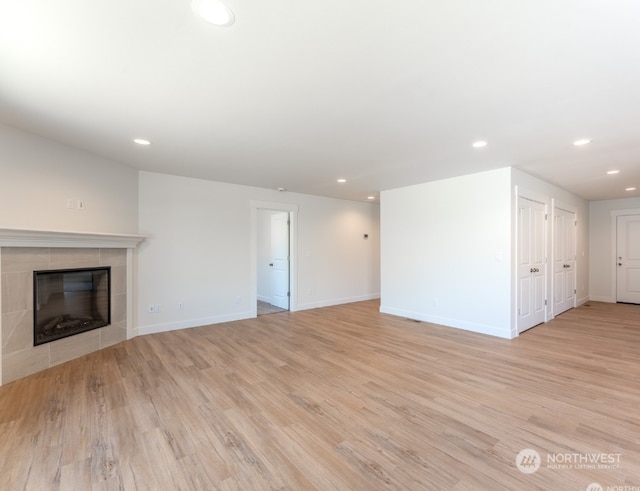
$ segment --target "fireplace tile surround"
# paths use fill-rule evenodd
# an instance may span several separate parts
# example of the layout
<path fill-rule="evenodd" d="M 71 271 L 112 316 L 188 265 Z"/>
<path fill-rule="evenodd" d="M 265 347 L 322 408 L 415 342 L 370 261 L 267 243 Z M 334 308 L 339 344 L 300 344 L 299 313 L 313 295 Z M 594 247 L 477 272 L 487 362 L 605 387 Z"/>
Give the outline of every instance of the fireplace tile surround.
<path fill-rule="evenodd" d="M 0 229 L 0 338 L 1 342 L 0 361 L 0 385 L 5 384 L 45 369 L 118 343 L 132 337 L 132 252 L 143 237 L 137 236 L 94 234 L 67 232 L 26 231 Z M 33 347 L 33 270 L 40 270 L 92 267 L 111 266 L 111 324 L 100 328 L 38 346 Z"/>

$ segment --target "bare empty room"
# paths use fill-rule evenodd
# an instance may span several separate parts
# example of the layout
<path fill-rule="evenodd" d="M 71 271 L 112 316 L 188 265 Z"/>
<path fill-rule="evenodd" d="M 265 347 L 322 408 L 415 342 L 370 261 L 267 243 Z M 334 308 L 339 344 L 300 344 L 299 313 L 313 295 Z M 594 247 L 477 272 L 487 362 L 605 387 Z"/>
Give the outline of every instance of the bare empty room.
<path fill-rule="evenodd" d="M 503 0 L 483 2 L 283 2 L 176 0 L 87 3 L 1 0 L 0 13 L 0 472 L 7 489 L 242 490 L 513 489 L 640 490 L 638 354 L 640 349 L 640 150 L 637 140 L 639 5 L 541 1 L 527 6 Z"/>

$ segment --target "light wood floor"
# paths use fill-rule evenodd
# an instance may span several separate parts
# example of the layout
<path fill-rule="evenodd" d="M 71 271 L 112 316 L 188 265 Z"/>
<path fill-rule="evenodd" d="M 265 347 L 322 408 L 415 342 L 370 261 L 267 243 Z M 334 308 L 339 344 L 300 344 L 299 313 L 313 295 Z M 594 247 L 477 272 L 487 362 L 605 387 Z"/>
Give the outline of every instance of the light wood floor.
<path fill-rule="evenodd" d="M 140 337 L 29 377 L 0 388 L 0 489 L 14 490 L 150 489 L 155 490 L 377 490 L 382 489 L 433 490 L 584 490 L 594 481 L 606 486 L 640 486 L 640 306 L 595 303 L 573 310 L 510 341 L 379 314 L 377 301 L 307 311 L 262 316 L 257 319 Z M 552 469 L 548 465 L 549 454 L 620 454 L 619 469 Z M 525 447 L 537 450 L 543 459 L 539 471 L 526 475 L 516 468 L 516 454 Z"/>

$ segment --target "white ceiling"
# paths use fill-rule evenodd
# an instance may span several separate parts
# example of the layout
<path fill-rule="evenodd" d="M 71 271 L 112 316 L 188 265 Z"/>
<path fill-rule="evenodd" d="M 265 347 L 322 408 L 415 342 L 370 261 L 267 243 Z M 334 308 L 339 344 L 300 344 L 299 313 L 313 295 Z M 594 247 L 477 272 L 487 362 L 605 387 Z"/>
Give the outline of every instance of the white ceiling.
<path fill-rule="evenodd" d="M 439 0 L 294 0 L 226 0 L 237 20 L 230 28 L 217 28 L 194 16 L 187 0 L 0 0 L 0 121 L 145 170 L 357 200 L 382 190 L 511 165 L 591 200 L 640 196 L 640 191 L 626 192 L 624 187 L 640 185 L 640 2 L 588 0 Z M 143 148 L 131 142 L 136 136 L 151 139 L 153 145 Z M 571 143 L 578 138 L 592 138 L 592 144 L 577 148 Z M 470 147 L 479 138 L 489 142 L 483 150 Z M 617 176 L 605 175 L 609 169 L 620 169 Z"/>

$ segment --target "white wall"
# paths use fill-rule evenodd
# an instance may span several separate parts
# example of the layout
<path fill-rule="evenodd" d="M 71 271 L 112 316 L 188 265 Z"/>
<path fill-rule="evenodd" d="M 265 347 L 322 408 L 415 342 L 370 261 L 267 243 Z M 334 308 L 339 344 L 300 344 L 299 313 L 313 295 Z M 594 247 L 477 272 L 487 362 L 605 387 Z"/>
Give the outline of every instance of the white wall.
<path fill-rule="evenodd" d="M 139 177 L 139 233 L 150 236 L 139 248 L 138 260 L 139 286 L 139 332 L 144 333 L 250 317 L 255 310 L 251 301 L 255 291 L 252 251 L 256 251 L 256 245 L 251 243 L 255 233 L 252 229 L 252 201 L 275 202 L 297 205 L 295 249 L 295 303 L 291 310 L 297 310 L 379 297 L 379 207 L 375 205 L 223 183 L 144 172 Z M 160 304 L 160 313 L 147 313 L 148 304 Z M 185 303 L 183 312 L 176 309 L 179 302 Z M 369 239 L 363 239 L 363 233 L 369 233 Z"/>
<path fill-rule="evenodd" d="M 576 211 L 577 217 L 577 292 L 578 304 L 589 299 L 589 209 L 586 201 L 553 185 L 512 168 L 506 168 L 383 192 L 381 198 L 382 274 L 381 297 L 381 311 L 397 315 L 509 338 L 516 336 L 516 194 L 540 200 L 547 204 L 551 214 L 553 204 Z M 552 257 L 552 220 L 548 224 L 548 258 Z M 547 297 L 552 299 L 552 275 L 548 274 Z M 552 302 L 548 301 L 548 318 L 552 317 Z"/>
<path fill-rule="evenodd" d="M 0 124 L 0 227 L 87 232 L 137 234 L 137 210 L 138 174 L 136 170 L 118 163 Z M 83 210 L 77 209 L 77 200 L 82 200 L 86 206 Z M 67 208 L 67 200 L 72 200 L 74 209 Z"/>
<path fill-rule="evenodd" d="M 612 212 L 620 210 L 640 210 L 640 198 L 630 198 L 625 199 L 598 201 L 590 202 L 589 206 L 590 212 L 590 233 L 589 238 L 591 247 L 589 260 L 590 268 L 590 299 L 598 301 L 611 302 L 616 302 L 616 294 L 614 281 L 615 275 L 615 261 L 613 260 L 615 251 L 615 222 L 612 218 Z"/>
<path fill-rule="evenodd" d="M 392 314 L 504 337 L 511 337 L 511 317 L 510 264 L 512 215 L 510 185 L 510 168 L 501 169 L 381 192 L 381 311 Z"/>

